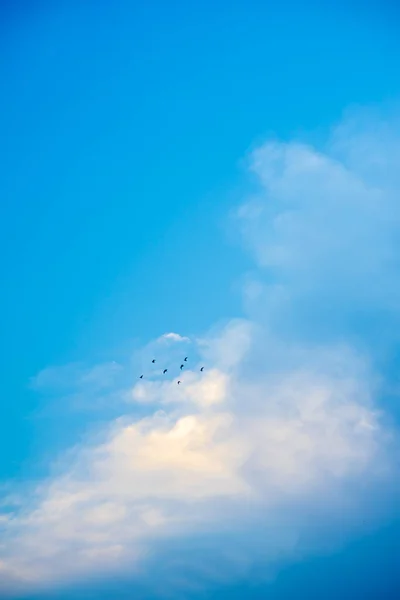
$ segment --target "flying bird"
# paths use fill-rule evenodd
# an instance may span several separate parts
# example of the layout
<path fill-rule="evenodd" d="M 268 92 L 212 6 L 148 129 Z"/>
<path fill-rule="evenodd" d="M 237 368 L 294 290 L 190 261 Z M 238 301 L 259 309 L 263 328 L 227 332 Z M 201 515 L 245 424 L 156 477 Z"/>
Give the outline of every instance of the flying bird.
<path fill-rule="evenodd" d="M 203 372 L 204 368 L 205 367 L 201 367 L 200 371 Z"/>
<path fill-rule="evenodd" d="M 168 369 L 164 369 L 163 372 L 164 375 L 166 373 Z"/>
<path fill-rule="evenodd" d="M 188 358 L 189 357 L 185 357 L 184 361 L 186 362 Z"/>
<path fill-rule="evenodd" d="M 180 367 L 181 371 L 184 366 L 184 364 L 181 364 L 181 365 Z"/>
<path fill-rule="evenodd" d="M 141 375 L 140 378 L 141 380 L 143 377 L 143 375 Z"/>
<path fill-rule="evenodd" d="M 180 379 L 177 383 L 179 385 L 181 383 Z"/>
<path fill-rule="evenodd" d="M 157 361 L 154 359 L 153 358 L 152 363 L 155 363 Z"/>

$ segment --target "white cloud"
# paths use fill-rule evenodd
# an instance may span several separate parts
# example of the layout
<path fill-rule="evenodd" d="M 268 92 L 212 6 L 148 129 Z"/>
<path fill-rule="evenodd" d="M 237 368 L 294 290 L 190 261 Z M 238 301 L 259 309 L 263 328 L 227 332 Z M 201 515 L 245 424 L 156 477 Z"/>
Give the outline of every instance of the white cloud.
<path fill-rule="evenodd" d="M 173 332 L 168 333 L 164 334 L 158 339 L 163 340 L 165 340 L 175 342 L 186 342 L 190 341 L 189 338 L 185 337 Z"/>
<path fill-rule="evenodd" d="M 67 466 L 39 486 L 29 501 L 0 517 L 0 526 L 4 531 L 0 545 L 0 573 L 10 586 L 20 583 L 45 584 L 144 563 L 147 552 L 156 550 L 161 539 L 222 531 L 226 523 L 256 523 L 261 514 L 263 523 L 290 522 L 283 533 L 276 532 L 270 542 L 269 554 L 294 551 L 302 524 L 297 502 L 328 504 L 330 512 L 363 512 L 360 496 L 366 486 L 382 485 L 390 479 L 394 432 L 390 431 L 377 401 L 386 374 L 377 371 L 376 348 L 354 342 L 354 318 L 360 340 L 374 332 L 373 323 L 356 321 L 361 310 L 368 316 L 385 314 L 385 324 L 397 321 L 400 286 L 396 277 L 397 229 L 397 206 L 390 185 L 385 189 L 385 178 L 369 180 L 361 167 L 363 158 L 356 135 L 346 141 L 347 129 L 343 124 L 325 154 L 300 144 L 267 143 L 253 154 L 252 163 L 261 185 L 257 200 L 247 202 L 238 213 L 245 237 L 260 267 L 256 280 L 247 284 L 245 299 L 250 318 L 227 323 L 195 341 L 170 332 L 147 346 L 137 361 L 147 370 L 153 356 L 157 356 L 156 368 L 129 389 L 128 402 L 155 404 L 154 413 L 138 421 L 129 413 L 111 423 L 101 439 L 76 448 Z M 195 357 L 182 373 L 173 371 L 183 350 L 163 350 L 164 342 L 185 342 Z M 168 375 L 162 378 L 158 370 L 168 365 Z M 39 376 L 39 383 L 49 381 L 49 372 Z M 337 159 L 351 147 L 349 160 Z M 271 280 L 265 282 L 265 267 Z"/>
<path fill-rule="evenodd" d="M 254 382 L 237 373 L 223 373 L 214 368 L 205 378 L 191 382 L 176 413 L 159 413 L 137 422 L 125 417 L 112 425 L 103 443 L 79 450 L 68 471 L 45 483 L 37 491 L 35 505 L 12 521 L 3 545 L 6 550 L 3 560 L 4 576 L 11 573 L 29 581 L 59 580 L 106 568 L 115 569 L 123 562 L 138 559 L 151 540 L 173 534 L 215 530 L 231 502 L 241 501 L 265 508 L 267 520 L 269 508 L 276 509 L 282 501 L 311 494 L 325 495 L 332 488 L 344 484 L 349 477 L 378 477 L 384 433 L 377 414 L 369 408 L 370 400 L 365 382 L 315 373 L 311 371 L 290 373 L 265 380 L 261 374 Z M 233 408 L 238 401 L 254 408 L 241 413 Z M 232 335 L 230 330 L 217 341 L 222 348 Z M 220 393 L 221 381 L 230 386 L 230 394 Z"/>
<path fill-rule="evenodd" d="M 259 175 L 269 200 L 258 205 L 258 213 L 241 210 L 240 215 L 245 224 L 247 239 L 260 265 L 271 269 L 280 281 L 287 282 L 297 294 L 333 294 L 333 302 L 363 299 L 364 304 L 380 302 L 381 306 L 394 304 L 398 309 L 399 289 L 396 278 L 393 278 L 397 247 L 393 244 L 398 225 L 396 217 L 397 203 L 385 190 L 370 185 L 330 157 L 316 153 L 312 148 L 299 144 L 268 143 L 254 154 L 254 168 Z M 395 299 L 388 293 L 395 294 Z"/>
<path fill-rule="evenodd" d="M 400 128 L 395 120 L 393 129 L 376 119 L 367 123 L 365 116 L 352 115 L 335 130 L 324 151 L 299 143 L 268 142 L 252 154 L 250 165 L 260 181 L 260 190 L 237 211 L 237 218 L 247 246 L 255 258 L 260 270 L 246 281 L 245 296 L 246 307 L 251 318 L 262 323 L 280 339 L 320 341 L 324 343 L 345 341 L 373 355 L 398 342 L 400 321 L 399 247 L 400 213 L 398 202 L 399 178 L 397 174 L 400 161 Z"/>

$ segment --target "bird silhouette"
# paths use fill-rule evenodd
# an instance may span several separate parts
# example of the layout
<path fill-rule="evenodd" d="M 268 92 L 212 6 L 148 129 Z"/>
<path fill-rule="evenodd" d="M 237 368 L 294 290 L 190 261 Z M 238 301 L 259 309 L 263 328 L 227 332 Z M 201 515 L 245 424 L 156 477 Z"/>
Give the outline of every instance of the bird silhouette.
<path fill-rule="evenodd" d="M 153 358 L 152 363 L 155 363 L 157 361 L 154 359 Z"/>
<path fill-rule="evenodd" d="M 164 375 L 166 373 L 168 369 L 164 369 L 163 372 Z"/>
<path fill-rule="evenodd" d="M 186 362 L 188 358 L 189 357 L 185 357 L 184 361 Z"/>
<path fill-rule="evenodd" d="M 141 375 L 140 378 L 141 380 L 143 377 L 143 375 Z"/>
<path fill-rule="evenodd" d="M 181 383 L 180 379 L 177 383 L 179 385 Z"/>
<path fill-rule="evenodd" d="M 180 367 L 181 371 L 184 366 L 184 364 L 181 364 L 181 365 Z"/>
<path fill-rule="evenodd" d="M 205 367 L 201 367 L 200 371 L 203 372 L 204 368 Z"/>

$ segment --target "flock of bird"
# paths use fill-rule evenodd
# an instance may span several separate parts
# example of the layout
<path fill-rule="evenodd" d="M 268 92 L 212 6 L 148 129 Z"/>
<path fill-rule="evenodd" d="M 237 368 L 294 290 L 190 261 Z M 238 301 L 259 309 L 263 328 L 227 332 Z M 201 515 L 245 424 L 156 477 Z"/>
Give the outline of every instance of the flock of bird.
<path fill-rule="evenodd" d="M 182 372 L 182 370 L 185 366 L 185 362 L 187 362 L 188 358 L 189 357 L 185 357 L 184 360 L 184 362 L 180 365 L 180 369 Z M 166 367 L 163 371 L 164 376 L 167 372 L 168 370 Z M 183 381 L 179 380 L 178 379 L 177 383 L 179 386 L 182 382 Z M 200 369 L 200 370 L 202 373 L 204 369 L 203 365 Z M 156 361 L 156 359 L 153 359 L 151 362 L 154 364 Z M 143 379 L 143 375 L 144 374 L 140 375 L 139 379 Z"/>

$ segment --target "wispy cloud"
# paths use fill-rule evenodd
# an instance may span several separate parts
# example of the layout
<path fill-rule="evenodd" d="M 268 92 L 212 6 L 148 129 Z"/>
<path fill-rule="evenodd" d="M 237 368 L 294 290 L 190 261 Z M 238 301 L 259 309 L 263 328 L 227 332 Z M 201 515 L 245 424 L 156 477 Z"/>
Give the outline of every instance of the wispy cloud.
<path fill-rule="evenodd" d="M 63 415 L 71 414 L 72 412 L 79 413 L 106 411 L 115 413 L 124 402 L 121 388 L 126 377 L 126 369 L 122 364 L 113 361 L 94 365 L 87 365 L 79 363 L 73 363 L 65 365 L 47 367 L 30 380 L 30 387 L 41 399 L 35 414 L 42 417 L 57 414 L 61 419 Z"/>
<path fill-rule="evenodd" d="M 98 390 L 110 387 L 115 383 L 115 379 L 122 369 L 122 366 L 113 361 L 109 363 L 105 363 L 89 367 L 77 363 L 60 366 L 55 366 L 46 368 L 39 372 L 31 381 L 31 388 L 41 392 L 57 393 L 80 389 L 86 389 Z"/>
<path fill-rule="evenodd" d="M 378 401 L 388 375 L 378 368 L 378 345 L 373 343 L 377 322 L 382 326 L 379 349 L 393 341 L 391 326 L 398 321 L 400 287 L 396 273 L 398 218 L 394 178 L 378 177 L 377 170 L 399 168 L 400 154 L 377 167 L 371 182 L 363 165 L 362 135 L 344 123 L 334 133 L 331 142 L 323 152 L 297 143 L 266 143 L 252 154 L 250 162 L 261 184 L 256 198 L 246 201 L 237 214 L 246 243 L 255 256 L 257 272 L 244 291 L 248 318 L 213 328 L 199 339 L 190 340 L 175 333 L 165 334 L 142 351 L 143 365 L 153 356 L 167 369 L 170 352 L 182 355 L 181 343 L 191 350 L 191 362 L 184 370 L 182 386 L 177 386 L 175 371 L 132 384 L 122 392 L 128 402 L 150 404 L 153 411 L 140 421 L 128 412 L 110 423 L 100 438 L 73 449 L 57 474 L 40 484 L 25 505 L 2 511 L 0 522 L 3 533 L 0 548 L 0 571 L 4 585 L 43 585 L 144 564 L 149 552 L 156 552 L 164 540 L 208 533 L 216 538 L 227 527 L 243 538 L 243 529 L 286 522 L 284 527 L 269 538 L 266 554 L 271 560 L 279 553 L 293 554 L 304 523 L 300 506 L 319 503 L 330 514 L 356 516 L 365 509 L 359 500 L 366 487 L 372 491 L 390 480 L 397 431 L 390 429 Z M 114 370 L 79 374 L 80 380 L 109 385 Z M 36 385 L 53 385 L 60 373 L 45 371 L 36 379 Z M 245 570 L 252 550 L 245 560 L 235 557 Z"/>

